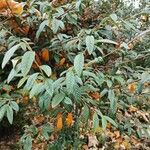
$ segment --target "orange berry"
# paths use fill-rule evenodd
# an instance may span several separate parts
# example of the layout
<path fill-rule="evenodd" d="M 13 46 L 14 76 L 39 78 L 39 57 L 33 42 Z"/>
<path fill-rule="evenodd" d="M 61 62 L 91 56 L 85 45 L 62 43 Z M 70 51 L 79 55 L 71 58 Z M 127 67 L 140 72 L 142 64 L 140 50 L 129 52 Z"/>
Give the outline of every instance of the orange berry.
<path fill-rule="evenodd" d="M 60 112 L 57 116 L 57 121 L 56 126 L 58 130 L 61 130 L 63 126 L 62 114 Z"/>
<path fill-rule="evenodd" d="M 46 62 L 50 61 L 49 60 L 49 50 L 47 49 L 43 49 L 41 52 L 41 56 L 42 60 L 44 60 Z"/>
<path fill-rule="evenodd" d="M 136 84 L 134 83 L 130 84 L 129 83 L 128 88 L 129 92 L 134 93 L 136 90 Z"/>
<path fill-rule="evenodd" d="M 22 102 L 25 106 L 26 105 L 29 103 L 29 97 L 28 96 L 24 96 L 22 100 Z"/>
<path fill-rule="evenodd" d="M 68 113 L 66 118 L 66 122 L 68 126 L 72 126 L 73 122 L 73 117 L 72 113 Z"/>

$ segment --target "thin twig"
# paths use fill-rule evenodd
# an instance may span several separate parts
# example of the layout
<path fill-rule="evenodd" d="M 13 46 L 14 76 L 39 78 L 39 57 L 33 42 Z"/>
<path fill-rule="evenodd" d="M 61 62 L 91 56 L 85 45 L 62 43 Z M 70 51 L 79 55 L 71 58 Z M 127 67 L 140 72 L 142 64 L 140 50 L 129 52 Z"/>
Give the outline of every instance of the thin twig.
<path fill-rule="evenodd" d="M 130 41 L 127 43 L 128 45 L 132 43 L 140 38 L 144 36 L 148 33 L 150 32 L 150 29 L 148 29 L 142 32 L 136 36 Z"/>

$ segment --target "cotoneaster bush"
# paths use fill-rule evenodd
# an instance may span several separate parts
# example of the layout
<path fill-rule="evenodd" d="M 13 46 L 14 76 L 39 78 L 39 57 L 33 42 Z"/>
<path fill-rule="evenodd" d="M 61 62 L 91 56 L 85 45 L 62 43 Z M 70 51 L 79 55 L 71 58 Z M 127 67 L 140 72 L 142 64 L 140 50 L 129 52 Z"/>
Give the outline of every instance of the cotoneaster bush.
<path fill-rule="evenodd" d="M 130 104 L 137 105 L 137 99 L 149 100 L 149 89 L 148 89 L 150 77 L 149 62 L 150 55 L 148 34 L 150 30 L 148 28 L 149 20 L 147 19 L 149 15 L 148 3 L 143 4 L 140 9 L 134 9 L 132 5 L 127 9 L 123 2 L 118 1 L 101 1 L 97 2 L 92 0 L 55 0 L 51 1 L 45 0 L 27 0 L 21 3 L 10 0 L 3 0 L 0 4 L 0 30 L 0 51 L 1 63 L 0 78 L 1 82 L 0 119 L 7 117 L 10 124 L 12 124 L 14 113 L 19 111 L 19 106 L 23 103 L 27 104 L 24 107 L 31 110 L 31 115 L 36 121 L 32 119 L 32 124 L 25 125 L 25 132 L 20 141 L 20 145 L 26 150 L 30 150 L 39 142 L 43 143 L 45 149 L 64 149 L 81 148 L 85 140 L 81 135 L 100 133 L 103 132 L 110 123 L 113 127 L 123 131 L 126 130 L 123 124 L 117 119 L 116 114 L 118 109 L 123 110 L 128 109 Z M 127 134 L 138 132 L 140 137 L 141 128 L 136 131 L 132 131 Z"/>

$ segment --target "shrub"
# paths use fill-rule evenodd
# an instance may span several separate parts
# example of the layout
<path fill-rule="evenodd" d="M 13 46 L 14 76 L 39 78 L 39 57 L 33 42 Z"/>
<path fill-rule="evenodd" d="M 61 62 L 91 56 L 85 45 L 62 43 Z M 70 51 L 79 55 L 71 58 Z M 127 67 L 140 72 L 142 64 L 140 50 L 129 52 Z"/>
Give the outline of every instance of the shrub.
<path fill-rule="evenodd" d="M 98 133 L 100 129 L 105 130 L 109 122 L 116 128 L 124 130 L 122 124 L 116 116 L 117 110 L 125 110 L 126 109 L 138 99 L 148 100 L 148 93 L 145 89 L 149 84 L 150 77 L 149 62 L 149 39 L 146 34 L 150 31 L 147 26 L 149 22 L 148 18 L 147 3 L 142 5 L 139 9 L 134 9 L 131 5 L 127 10 L 125 4 L 119 1 L 102 1 L 96 2 L 91 0 L 75 1 L 63 1 L 55 0 L 51 1 L 45 0 L 41 1 L 27 0 L 23 3 L 21 3 L 11 0 L 0 4 L 1 14 L 0 36 L 1 48 L 1 57 L 4 55 L 2 62 L 2 69 L 0 73 L 5 77 L 0 78 L 7 88 L 2 87 L 2 97 L 0 103 L 0 119 L 6 116 L 11 124 L 13 123 L 13 117 L 14 111 L 18 112 L 20 103 L 26 103 L 30 113 L 33 118 L 38 121 L 32 120 L 32 124 L 28 124 L 25 129 L 25 133 L 20 140 L 20 144 L 27 150 L 31 149 L 34 144 L 40 141 L 47 147 L 57 149 L 77 147 L 81 147 L 85 139 L 81 139 L 81 134 L 86 135 L 86 132 Z M 14 90 L 9 92 L 10 84 Z M 16 91 L 18 95 L 12 96 L 15 92 Z M 18 96 L 21 98 L 18 103 Z M 51 140 L 52 136 L 55 140 Z M 53 144 L 48 144 L 53 141 Z"/>

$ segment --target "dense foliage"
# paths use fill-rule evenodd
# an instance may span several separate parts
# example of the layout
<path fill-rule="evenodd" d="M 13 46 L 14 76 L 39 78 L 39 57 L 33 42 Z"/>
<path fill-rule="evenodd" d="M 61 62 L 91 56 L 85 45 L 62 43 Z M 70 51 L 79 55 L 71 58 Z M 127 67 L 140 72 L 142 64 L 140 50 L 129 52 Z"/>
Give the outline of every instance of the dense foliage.
<path fill-rule="evenodd" d="M 0 120 L 7 118 L 9 123 L 14 124 L 13 119 L 20 112 L 24 112 L 23 116 L 31 119 L 25 123 L 24 133 L 19 142 L 19 147 L 26 150 L 35 149 L 39 146 L 39 149 L 85 149 L 86 145 L 96 148 L 106 146 L 105 143 L 110 141 L 114 144 L 112 148 L 119 149 L 120 145 L 126 149 L 130 149 L 132 145 L 138 145 L 138 140 L 150 138 L 149 114 L 150 100 L 150 40 L 148 36 L 150 31 L 149 24 L 150 3 L 147 1 L 142 1 L 139 7 L 135 9 L 133 5 L 127 7 L 121 0 L 102 0 L 98 1 L 88 0 L 27 0 L 16 2 L 12 0 L 1 0 L 0 5 L 0 60 L 2 68 L 0 71 Z M 134 142 L 124 137 L 130 137 L 132 134 Z"/>

